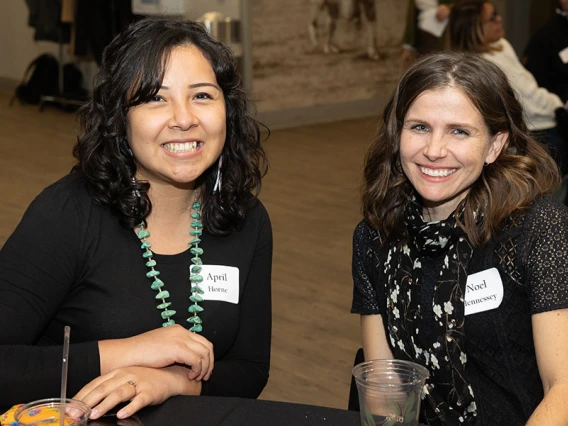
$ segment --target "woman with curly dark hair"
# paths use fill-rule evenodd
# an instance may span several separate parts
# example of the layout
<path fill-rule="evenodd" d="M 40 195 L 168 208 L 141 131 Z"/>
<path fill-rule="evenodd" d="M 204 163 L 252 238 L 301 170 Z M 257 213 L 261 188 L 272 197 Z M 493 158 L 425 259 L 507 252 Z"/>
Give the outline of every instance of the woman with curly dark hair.
<path fill-rule="evenodd" d="M 395 358 L 417 362 L 430 370 L 421 405 L 423 422 L 433 426 L 557 424 L 568 415 L 566 408 L 568 366 L 568 210 L 550 195 L 560 183 L 558 167 L 543 147 L 530 135 L 524 120 L 523 109 L 504 73 L 496 65 L 476 55 L 445 51 L 421 59 L 404 74 L 385 110 L 376 139 L 366 157 L 363 191 L 363 219 L 354 232 L 353 265 L 354 291 L 352 311 L 361 315 L 364 359 Z"/>
<path fill-rule="evenodd" d="M 68 393 L 94 407 L 91 418 L 97 418 L 122 401 L 131 401 L 117 413 L 120 419 L 131 415 L 144 406 L 159 403 L 174 395 L 220 395 L 256 398 L 268 380 L 271 331 L 271 278 L 272 234 L 268 214 L 256 196 L 267 166 L 257 122 L 249 115 L 249 104 L 236 68 L 236 61 L 228 48 L 212 39 L 200 24 L 160 19 L 145 19 L 133 24 L 106 48 L 91 101 L 79 111 L 78 140 L 73 152 L 78 161 L 71 174 L 44 190 L 30 206 L 21 222 L 0 253 L 0 401 L 7 404 L 58 395 L 63 327 L 70 324 L 72 338 Z"/>

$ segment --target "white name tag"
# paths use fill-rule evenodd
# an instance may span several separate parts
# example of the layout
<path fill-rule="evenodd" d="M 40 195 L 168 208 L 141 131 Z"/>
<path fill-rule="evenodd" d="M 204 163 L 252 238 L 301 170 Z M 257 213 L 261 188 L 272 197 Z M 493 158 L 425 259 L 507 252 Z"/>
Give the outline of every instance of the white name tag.
<path fill-rule="evenodd" d="M 203 297 L 206 301 L 212 300 L 238 304 L 239 300 L 239 268 L 221 265 L 203 265 L 200 275 L 203 277 L 203 280 L 199 285 L 204 292 Z"/>
<path fill-rule="evenodd" d="M 469 275 L 467 279 L 464 306 L 465 304 L 465 316 L 498 308 L 502 302 L 504 290 L 502 281 L 499 272 L 496 268 L 491 268 L 475 274 Z"/>
<path fill-rule="evenodd" d="M 567 47 L 559 52 L 559 56 L 561 60 L 564 64 L 568 63 L 568 47 Z"/>

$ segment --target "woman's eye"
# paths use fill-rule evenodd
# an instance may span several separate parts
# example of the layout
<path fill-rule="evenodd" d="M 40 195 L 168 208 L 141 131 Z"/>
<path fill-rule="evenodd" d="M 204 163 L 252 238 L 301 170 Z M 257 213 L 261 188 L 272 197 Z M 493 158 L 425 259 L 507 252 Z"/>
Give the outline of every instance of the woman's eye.
<path fill-rule="evenodd" d="M 420 124 L 413 126 L 413 129 L 419 131 L 426 131 L 428 130 L 427 126 Z"/>
<path fill-rule="evenodd" d="M 454 134 L 458 135 L 462 135 L 466 136 L 470 134 L 466 131 L 462 129 L 454 129 Z"/>
<path fill-rule="evenodd" d="M 151 98 L 150 97 L 150 102 L 158 102 L 163 101 L 163 97 L 158 95 L 156 95 Z"/>
<path fill-rule="evenodd" d="M 203 92 L 199 92 L 201 93 L 197 93 L 195 96 L 196 99 L 212 99 L 212 96 L 210 94 Z"/>

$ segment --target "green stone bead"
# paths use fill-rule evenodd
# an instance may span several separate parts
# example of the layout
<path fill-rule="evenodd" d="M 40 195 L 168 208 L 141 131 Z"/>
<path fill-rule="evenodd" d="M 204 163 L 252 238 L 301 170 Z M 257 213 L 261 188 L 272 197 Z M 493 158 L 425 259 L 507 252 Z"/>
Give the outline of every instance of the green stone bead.
<path fill-rule="evenodd" d="M 202 321 L 200 317 L 196 315 L 187 319 L 187 322 L 189 322 L 193 324 L 202 324 Z"/>
<path fill-rule="evenodd" d="M 192 205 L 192 209 L 196 210 L 200 210 L 201 208 L 201 204 L 198 202 L 194 202 Z"/>
<path fill-rule="evenodd" d="M 137 234 L 138 238 L 141 239 L 145 238 L 150 236 L 150 232 L 144 229 L 140 229 Z"/>
<path fill-rule="evenodd" d="M 165 299 L 170 297 L 170 295 L 168 291 L 166 290 L 162 290 L 164 291 L 160 291 L 155 297 L 155 299 Z"/>
<path fill-rule="evenodd" d="M 173 319 L 170 319 L 166 322 L 162 323 L 162 326 L 165 327 L 170 326 L 175 324 L 175 321 Z"/>
<path fill-rule="evenodd" d="M 144 241 L 141 246 L 141 249 L 146 249 L 151 247 L 151 244 L 149 242 L 145 241 Z"/>
<path fill-rule="evenodd" d="M 153 282 L 151 286 L 151 289 L 154 290 L 159 290 L 165 284 L 160 279 L 156 278 Z"/>
<path fill-rule="evenodd" d="M 174 310 L 166 310 L 162 312 L 161 311 L 161 315 L 163 319 L 167 319 L 172 316 L 175 315 L 176 311 Z"/>
<path fill-rule="evenodd" d="M 153 267 L 157 265 L 156 261 L 152 259 L 150 259 L 147 263 L 146 261 L 146 266 L 149 267 Z"/>
<path fill-rule="evenodd" d="M 190 225 L 194 228 L 199 229 L 203 228 L 203 226 L 201 222 L 197 221 L 192 221 Z"/>
<path fill-rule="evenodd" d="M 191 288 L 191 292 L 193 293 L 204 294 L 204 291 L 198 286 L 194 286 Z"/>
<path fill-rule="evenodd" d="M 194 212 L 190 214 L 191 218 L 196 219 L 201 219 L 201 215 L 198 212 Z"/>
<path fill-rule="evenodd" d="M 198 333 L 202 332 L 203 328 L 201 324 L 197 324 L 193 326 L 188 330 L 192 332 Z"/>
<path fill-rule="evenodd" d="M 202 241 L 201 240 L 200 238 L 196 238 L 192 240 L 187 244 L 191 245 L 198 244 Z"/>
<path fill-rule="evenodd" d="M 199 283 L 203 281 L 203 277 L 200 275 L 192 275 L 189 277 L 189 281 L 193 283 Z"/>
<path fill-rule="evenodd" d="M 203 298 L 199 295 L 197 294 L 189 297 L 190 301 L 195 303 L 199 303 L 203 302 Z"/>
<path fill-rule="evenodd" d="M 203 253 L 203 249 L 198 247 L 192 247 L 189 252 L 195 255 L 202 255 Z"/>
<path fill-rule="evenodd" d="M 162 303 L 157 306 L 157 309 L 165 309 L 171 305 L 171 302 L 164 302 L 166 303 Z"/>
<path fill-rule="evenodd" d="M 191 259 L 192 263 L 195 265 L 201 265 L 203 264 L 201 259 L 199 257 L 195 257 Z"/>
<path fill-rule="evenodd" d="M 148 272 L 147 271 L 146 275 L 148 278 L 152 278 L 157 276 L 160 275 L 160 272 L 156 270 L 152 270 Z"/>
<path fill-rule="evenodd" d="M 192 266 L 190 269 L 191 273 L 198 274 L 202 271 L 202 267 L 200 266 Z"/>
<path fill-rule="evenodd" d="M 193 229 L 195 230 L 190 230 L 190 235 L 195 236 L 201 236 L 202 234 L 202 230 L 200 229 Z"/>
<path fill-rule="evenodd" d="M 148 258 L 152 256 L 153 254 L 154 253 L 150 250 L 146 250 L 143 254 L 143 258 Z"/>
<path fill-rule="evenodd" d="M 192 305 L 188 307 L 188 312 L 193 313 L 200 313 L 204 311 L 204 310 L 205 309 L 198 305 Z"/>

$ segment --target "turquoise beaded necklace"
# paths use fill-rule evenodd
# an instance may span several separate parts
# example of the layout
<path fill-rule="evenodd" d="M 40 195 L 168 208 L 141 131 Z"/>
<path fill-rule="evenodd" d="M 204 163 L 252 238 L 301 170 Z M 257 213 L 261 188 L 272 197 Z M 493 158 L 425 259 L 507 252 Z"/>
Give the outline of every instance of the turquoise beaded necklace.
<path fill-rule="evenodd" d="M 201 241 L 202 230 L 203 226 L 201 222 L 201 204 L 197 202 L 192 203 L 191 224 L 192 229 L 190 231 L 191 241 L 187 244 L 191 245 L 190 252 L 192 254 L 189 280 L 191 288 L 190 305 L 187 311 L 191 314 L 187 320 L 191 325 L 189 331 L 199 333 L 203 331 L 202 320 L 199 315 L 204 309 L 199 305 L 203 300 L 203 291 L 199 285 L 203 280 L 200 274 L 202 270 L 202 261 L 200 257 L 203 253 L 203 249 L 198 246 Z M 154 298 L 162 302 L 157 305 L 157 309 L 162 310 L 161 316 L 165 321 L 162 326 L 169 326 L 175 324 L 173 317 L 177 311 L 168 308 L 171 306 L 171 302 L 166 302 L 170 295 L 168 291 L 164 289 L 164 282 L 158 278 L 160 272 L 155 268 L 157 264 L 153 257 L 153 253 L 150 249 L 151 245 L 146 239 L 151 235 L 146 228 L 146 224 L 143 220 L 138 226 L 139 229 L 137 235 L 142 243 L 143 257 L 146 261 L 146 266 L 151 270 L 145 274 L 148 278 L 152 279 L 151 289 L 158 292 Z"/>

